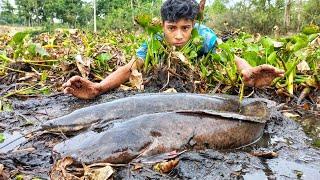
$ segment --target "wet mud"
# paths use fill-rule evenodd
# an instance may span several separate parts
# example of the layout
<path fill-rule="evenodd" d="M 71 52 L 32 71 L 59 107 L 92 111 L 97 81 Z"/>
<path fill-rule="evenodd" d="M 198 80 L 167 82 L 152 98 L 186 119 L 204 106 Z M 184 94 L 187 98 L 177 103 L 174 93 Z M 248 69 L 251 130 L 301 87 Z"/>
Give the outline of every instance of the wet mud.
<path fill-rule="evenodd" d="M 278 112 L 273 114 L 271 121 L 267 123 L 263 137 L 255 144 L 235 150 L 217 150 L 189 151 L 180 155 L 180 163 L 168 174 L 161 174 L 152 170 L 152 168 L 146 166 L 138 170 L 133 171 L 131 166 L 115 168 L 114 179 L 317 179 L 320 175 L 320 149 L 313 145 L 318 134 L 319 122 L 318 114 L 311 114 L 312 122 L 305 119 L 304 114 L 300 113 L 301 120 L 295 120 L 288 118 Z M 80 100 L 66 95 L 60 95 L 37 98 L 32 98 L 25 100 L 15 99 L 11 99 L 15 111 L 11 112 L 4 112 L 0 113 L 0 133 L 4 133 L 6 141 L 20 136 L 35 129 L 48 120 L 65 115 L 77 109 L 95 104 L 97 104 L 124 97 L 131 96 L 138 93 L 133 91 L 115 91 L 101 96 L 91 101 Z M 0 164 L 4 165 L 4 173 L 13 178 L 17 175 L 22 174 L 26 178 L 38 177 L 44 179 L 49 179 L 48 174 L 53 163 L 52 152 L 53 146 L 69 137 L 62 133 L 51 133 L 39 132 L 34 134 L 29 134 L 15 142 L 21 146 L 16 147 L 12 146 L 6 147 L 5 151 L 0 152 Z M 266 152 L 274 152 L 278 156 L 258 156 L 257 153 L 264 153 Z M 304 121 L 308 126 L 303 124 Z"/>

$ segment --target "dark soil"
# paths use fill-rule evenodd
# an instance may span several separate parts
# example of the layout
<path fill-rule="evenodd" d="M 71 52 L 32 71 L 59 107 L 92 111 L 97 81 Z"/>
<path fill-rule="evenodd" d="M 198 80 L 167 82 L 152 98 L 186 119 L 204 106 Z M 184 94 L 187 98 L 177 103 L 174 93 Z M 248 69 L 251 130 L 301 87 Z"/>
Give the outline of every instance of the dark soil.
<path fill-rule="evenodd" d="M 271 121 L 267 123 L 264 136 L 256 143 L 250 146 L 235 150 L 218 151 L 214 150 L 196 151 L 185 152 L 180 157 L 180 161 L 177 167 L 172 170 L 169 174 L 160 174 L 147 167 L 135 171 L 129 166 L 125 168 L 116 168 L 115 179 L 228 179 L 317 179 L 320 175 L 320 150 L 312 145 L 312 140 L 304 131 L 300 124 L 284 116 L 279 112 L 275 112 Z M 33 130 L 44 121 L 68 114 L 76 109 L 113 100 L 119 98 L 133 95 L 140 92 L 130 91 L 115 91 L 102 95 L 93 100 L 87 101 L 81 100 L 65 95 L 60 94 L 53 96 L 30 98 L 26 100 L 16 99 L 11 99 L 14 110 L 13 112 L 4 112 L 0 113 L 0 132 L 3 132 L 7 141 Z M 33 177 L 48 179 L 48 174 L 53 163 L 51 152 L 52 147 L 66 138 L 64 134 L 44 134 L 40 132 L 21 140 L 21 145 L 17 148 L 6 149 L 7 152 L 0 151 L 0 164 L 4 164 L 3 178 L 6 175 L 12 178 L 19 174 L 23 174 L 26 179 Z M 259 157 L 251 154 L 258 152 L 274 152 L 279 155 L 276 157 Z M 313 113 L 314 120 L 318 122 L 315 128 L 319 128 L 319 114 Z M 261 97 L 278 98 L 269 94 L 261 93 L 257 93 Z M 14 135 L 10 136 L 14 131 Z"/>

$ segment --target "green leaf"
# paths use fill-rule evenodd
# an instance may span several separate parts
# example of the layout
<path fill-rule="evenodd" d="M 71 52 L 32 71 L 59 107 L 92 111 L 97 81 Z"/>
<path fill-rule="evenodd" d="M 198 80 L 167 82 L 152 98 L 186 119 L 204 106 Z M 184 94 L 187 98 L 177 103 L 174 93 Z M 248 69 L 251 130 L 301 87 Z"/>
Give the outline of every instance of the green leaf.
<path fill-rule="evenodd" d="M 36 44 L 30 44 L 28 48 L 28 52 L 33 56 L 36 56 Z"/>
<path fill-rule="evenodd" d="M 4 134 L 0 133 L 0 143 L 3 143 L 5 139 L 5 138 Z"/>
<path fill-rule="evenodd" d="M 261 41 L 262 46 L 265 48 L 265 52 L 268 56 L 270 54 L 274 51 L 274 40 L 268 37 L 264 37 Z"/>
<path fill-rule="evenodd" d="M 151 15 L 147 14 L 142 14 L 135 16 L 135 19 L 134 19 L 141 27 L 146 28 L 147 28 L 148 24 L 152 21 L 152 19 Z"/>
<path fill-rule="evenodd" d="M 161 20 L 158 18 L 151 18 L 153 17 L 149 14 L 140 14 L 135 17 L 135 21 L 148 33 L 151 34 L 155 34 L 162 31 L 162 27 Z"/>
<path fill-rule="evenodd" d="M 16 44 L 22 44 L 24 39 L 29 33 L 27 32 L 20 32 L 16 33 L 13 37 L 11 42 L 14 42 Z"/>
<path fill-rule="evenodd" d="M 320 32 L 320 30 L 319 26 L 312 24 L 311 25 L 307 25 L 302 28 L 302 33 L 306 34 L 307 35 L 318 33 Z"/>
<path fill-rule="evenodd" d="M 45 83 L 48 77 L 49 76 L 47 71 L 45 70 L 43 71 L 42 72 L 40 77 L 40 81 L 44 83 Z"/>
<path fill-rule="evenodd" d="M 198 55 L 196 51 L 191 51 L 190 56 L 189 54 L 189 58 L 190 60 L 198 57 Z"/>
<path fill-rule="evenodd" d="M 277 52 L 276 51 L 272 52 L 269 56 L 268 55 L 267 62 L 272 65 L 276 65 L 277 63 Z"/>
<path fill-rule="evenodd" d="M 261 64 L 261 59 L 256 52 L 251 51 L 247 51 L 243 53 L 242 56 L 251 66 L 256 66 Z"/>
<path fill-rule="evenodd" d="M 13 109 L 12 105 L 9 101 L 5 100 L 1 99 L 3 100 L 0 100 L 0 112 L 9 112 L 13 111 Z"/>
<path fill-rule="evenodd" d="M 23 180 L 24 178 L 24 176 L 20 174 L 21 175 L 16 175 L 15 178 L 17 180 Z"/>
<path fill-rule="evenodd" d="M 258 53 L 258 52 L 262 50 L 261 46 L 260 46 L 257 44 L 250 44 L 247 48 L 246 52 L 247 51 L 253 51 Z"/>
<path fill-rule="evenodd" d="M 298 51 L 298 50 L 303 48 L 306 47 L 307 47 L 308 43 L 308 37 L 305 35 L 299 34 L 297 35 L 296 35 L 292 37 L 292 41 L 294 42 L 293 49 L 294 52 Z"/>
<path fill-rule="evenodd" d="M 105 63 L 109 61 L 112 57 L 113 56 L 109 53 L 101 53 L 103 54 L 99 54 L 97 57 L 97 59 L 101 62 Z"/>
<path fill-rule="evenodd" d="M 31 44 L 30 46 L 29 44 L 28 51 L 32 56 L 36 56 L 38 53 L 41 57 L 48 56 L 49 56 L 49 53 L 39 44 Z"/>
<path fill-rule="evenodd" d="M 209 74 L 208 70 L 207 70 L 206 66 L 205 66 L 202 64 L 200 64 L 200 66 L 201 72 L 203 77 L 207 77 Z"/>

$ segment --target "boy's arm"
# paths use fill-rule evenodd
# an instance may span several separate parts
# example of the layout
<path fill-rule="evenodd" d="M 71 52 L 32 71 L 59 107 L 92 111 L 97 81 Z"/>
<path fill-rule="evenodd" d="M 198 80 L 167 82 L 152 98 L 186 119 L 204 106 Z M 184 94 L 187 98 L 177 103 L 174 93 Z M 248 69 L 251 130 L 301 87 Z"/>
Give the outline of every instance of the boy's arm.
<path fill-rule="evenodd" d="M 71 78 L 65 83 L 63 85 L 65 95 L 66 94 L 70 94 L 81 99 L 91 99 L 97 96 L 115 88 L 119 87 L 120 85 L 128 80 L 131 74 L 131 70 L 134 68 L 140 68 L 140 66 L 144 64 L 140 62 L 142 61 L 142 60 L 138 58 L 137 60 L 133 59 L 127 64 L 123 66 L 118 68 L 117 70 L 112 73 L 99 83 L 95 83 L 88 80 L 79 76 L 75 76 Z"/>

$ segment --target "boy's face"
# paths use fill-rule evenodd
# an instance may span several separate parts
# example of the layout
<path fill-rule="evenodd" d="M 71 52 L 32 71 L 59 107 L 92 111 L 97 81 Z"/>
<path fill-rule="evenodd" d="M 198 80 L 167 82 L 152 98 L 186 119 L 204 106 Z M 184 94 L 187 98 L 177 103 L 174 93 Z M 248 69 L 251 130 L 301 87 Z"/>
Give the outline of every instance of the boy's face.
<path fill-rule="evenodd" d="M 191 37 L 191 33 L 194 25 L 194 21 L 192 20 L 185 19 L 181 19 L 175 22 L 165 21 L 163 23 L 163 27 L 165 39 L 168 44 L 174 46 L 179 47 L 183 47 L 188 41 Z"/>

